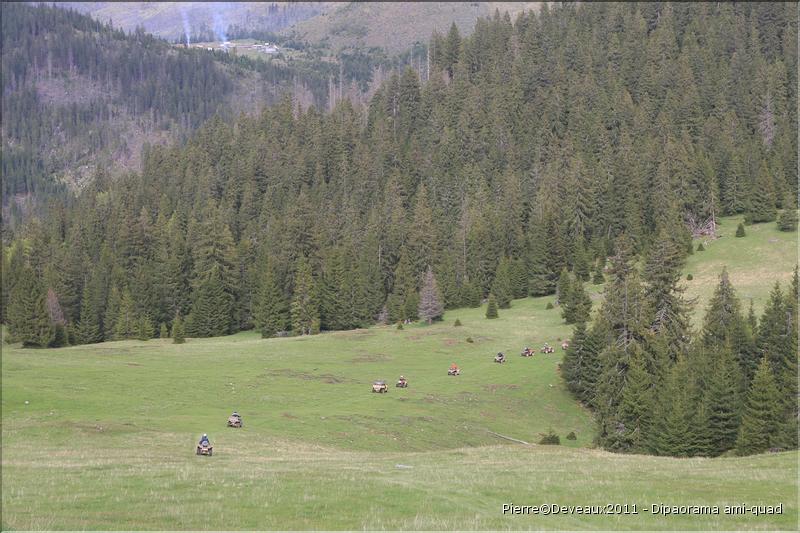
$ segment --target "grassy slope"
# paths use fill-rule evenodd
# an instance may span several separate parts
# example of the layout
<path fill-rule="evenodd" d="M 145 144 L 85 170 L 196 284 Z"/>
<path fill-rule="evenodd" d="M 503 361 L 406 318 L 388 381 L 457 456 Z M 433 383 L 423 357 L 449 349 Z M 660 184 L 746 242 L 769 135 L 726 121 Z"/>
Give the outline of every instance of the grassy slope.
<path fill-rule="evenodd" d="M 400 331 L 387 327 L 302 338 L 263 340 L 251 333 L 173 345 L 165 341 L 128 341 L 53 350 L 25 350 L 7 346 L 2 354 L 3 527 L 18 529 L 233 529 L 237 528 L 460 529 L 490 528 L 789 529 L 797 524 L 797 453 L 738 458 L 685 460 L 617 455 L 588 449 L 593 429 L 590 416 L 570 399 L 555 371 L 560 354 L 523 359 L 516 354 L 526 343 L 536 347 L 570 334 L 555 310 L 545 311 L 546 299 L 519 300 L 496 321 L 484 320 L 480 308 L 447 312 L 447 321 L 430 327 L 415 325 Z M 581 504 L 784 504 L 783 516 L 652 517 L 650 513 L 624 516 L 502 516 L 501 504 Z M 740 264 L 755 270 L 770 268 L 784 278 L 797 258 L 788 236 L 768 265 L 749 263 L 753 255 L 740 253 L 770 240 L 773 225 L 751 226 L 745 239 L 722 238 L 690 260 L 690 271 L 706 272 L 705 259 L 726 262 L 736 281 Z M 551 426 L 562 437 L 562 447 L 517 446 L 491 436 L 488 430 L 532 442 Z M 394 380 L 401 372 L 410 379 L 411 388 L 378 395 L 369 392 L 372 379 Z M 209 432 L 217 451 L 213 458 L 195 458 L 192 447 L 203 430 Z M 749 290 L 763 299 L 771 284 L 770 275 L 757 276 Z M 226 415 L 235 408 L 244 415 L 243 430 L 225 429 Z M 461 377 L 447 377 L 445 368 L 454 360 L 464 368 Z M 496 351 L 505 350 L 511 360 L 502 366 L 490 362 Z M 570 430 L 578 434 L 577 442 L 563 439 Z M 465 326 L 451 326 L 458 317 Z"/>
<path fill-rule="evenodd" d="M 740 216 L 721 218 L 718 234 L 722 237 L 716 240 L 695 240 L 695 249 L 700 242 L 704 243 L 705 251 L 695 253 L 688 259 L 685 272 L 693 275 L 693 281 L 684 281 L 688 296 L 698 298 L 699 304 L 696 308 L 696 315 L 702 316 L 705 311 L 706 305 L 718 282 L 718 277 L 723 267 L 727 267 L 731 280 L 743 304 L 743 311 L 747 311 L 749 300 L 753 300 L 756 313 L 760 314 L 768 300 L 770 292 L 776 281 L 780 282 L 784 292 L 791 281 L 793 270 L 798 261 L 798 232 L 780 232 L 775 223 L 758 224 L 745 227 L 746 237 L 735 238 L 736 227 L 744 218 Z"/>

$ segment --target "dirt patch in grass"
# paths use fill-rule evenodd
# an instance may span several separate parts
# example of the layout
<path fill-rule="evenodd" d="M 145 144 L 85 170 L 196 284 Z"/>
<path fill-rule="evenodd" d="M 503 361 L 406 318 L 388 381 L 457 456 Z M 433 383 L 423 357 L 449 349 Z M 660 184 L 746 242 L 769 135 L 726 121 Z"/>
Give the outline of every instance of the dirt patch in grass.
<path fill-rule="evenodd" d="M 513 384 L 487 384 L 489 385 L 484 385 L 483 389 L 489 392 L 495 393 L 499 390 L 514 390 L 519 389 L 519 385 Z"/>
<path fill-rule="evenodd" d="M 275 370 L 271 370 L 258 377 L 284 377 L 309 381 L 321 381 L 330 384 L 335 384 L 349 382 L 353 382 L 353 380 L 340 376 L 333 375 L 328 373 L 324 374 L 311 374 L 311 373 L 295 371 L 290 369 L 279 369 Z"/>
<path fill-rule="evenodd" d="M 380 362 L 389 361 L 393 358 L 385 354 L 361 354 L 354 358 L 350 359 L 350 362 L 355 363 L 365 363 Z"/>
<path fill-rule="evenodd" d="M 446 346 L 452 346 L 457 344 L 460 342 L 456 339 L 446 339 L 445 338 L 444 343 Z"/>
<path fill-rule="evenodd" d="M 289 419 L 298 419 L 298 417 L 290 413 L 286 412 L 285 412 L 280 415 L 283 417 Z"/>

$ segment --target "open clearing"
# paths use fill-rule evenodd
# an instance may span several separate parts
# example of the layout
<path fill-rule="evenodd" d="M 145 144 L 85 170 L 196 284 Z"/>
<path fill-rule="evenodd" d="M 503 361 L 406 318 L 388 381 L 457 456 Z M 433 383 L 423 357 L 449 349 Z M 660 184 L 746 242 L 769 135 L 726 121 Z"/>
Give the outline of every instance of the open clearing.
<path fill-rule="evenodd" d="M 483 319 L 484 308 L 449 311 L 444 322 L 431 326 L 381 327 L 309 337 L 262 340 L 254 333 L 190 341 L 180 346 L 163 340 L 115 342 L 51 350 L 27 350 L 5 345 L 2 356 L 2 525 L 4 529 L 560 529 L 797 529 L 797 452 L 741 458 L 681 459 L 615 455 L 590 448 L 594 430 L 591 414 L 572 401 L 556 371 L 563 352 L 522 359 L 520 349 L 570 337 L 571 328 L 561 322 L 559 309 L 544 310 L 549 298 L 518 300 L 496 320 Z M 725 236 L 690 258 L 687 271 L 695 274 L 688 291 L 706 302 L 722 264 L 727 264 L 737 289 L 761 308 L 775 279 L 788 280 L 796 260 L 795 234 L 779 234 L 772 224 L 749 227 L 746 239 L 734 239 L 735 222 L 725 219 Z M 503 503 L 576 505 L 637 504 L 638 515 L 502 515 Z M 652 516 L 649 505 L 783 505 L 783 515 Z M 561 436 L 561 446 L 525 446 L 498 439 L 492 432 L 535 443 L 550 427 Z M 195 457 L 194 446 L 202 432 L 208 432 L 214 446 L 214 457 Z M 243 415 L 243 429 L 226 429 L 226 418 L 235 409 Z M 371 394 L 371 382 L 381 378 L 390 384 L 389 394 Z M 410 379 L 408 390 L 393 387 L 400 373 Z M 451 361 L 462 367 L 461 377 L 446 376 Z M 491 362 L 497 351 L 506 352 L 507 364 Z M 761 246 L 775 246 L 775 253 L 750 253 Z M 564 438 L 570 430 L 578 434 L 575 442 Z"/>

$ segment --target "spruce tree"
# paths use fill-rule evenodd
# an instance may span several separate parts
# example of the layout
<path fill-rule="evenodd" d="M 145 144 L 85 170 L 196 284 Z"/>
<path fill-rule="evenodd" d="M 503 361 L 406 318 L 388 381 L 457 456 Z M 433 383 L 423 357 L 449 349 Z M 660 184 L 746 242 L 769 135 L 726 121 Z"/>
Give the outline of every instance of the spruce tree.
<path fill-rule="evenodd" d="M 24 265 L 19 275 L 9 297 L 7 316 L 11 338 L 27 347 L 46 347 L 51 341 L 53 337 L 53 329 L 46 306 L 46 294 L 42 289 L 32 269 Z"/>
<path fill-rule="evenodd" d="M 569 300 L 571 296 L 572 277 L 565 267 L 561 270 L 556 289 L 556 304 L 563 307 Z"/>
<path fill-rule="evenodd" d="M 747 332 L 744 318 L 741 313 L 741 306 L 734 289 L 730 281 L 727 269 L 723 268 L 719 282 L 709 303 L 704 319 L 702 333 L 702 344 L 708 350 L 720 347 L 730 346 L 745 372 L 749 372 L 750 362 L 750 337 Z"/>
<path fill-rule="evenodd" d="M 506 309 L 511 307 L 511 301 L 513 297 L 513 289 L 511 273 L 510 261 L 505 257 L 500 260 L 497 268 L 492 286 L 491 293 L 495 296 L 499 309 Z"/>
<path fill-rule="evenodd" d="M 487 319 L 494 319 L 498 318 L 498 307 L 496 299 L 492 293 L 488 296 L 487 309 L 485 315 Z"/>
<path fill-rule="evenodd" d="M 53 326 L 53 335 L 48 345 L 48 347 L 56 348 L 65 346 L 69 344 L 67 334 L 66 324 L 55 323 Z"/>
<path fill-rule="evenodd" d="M 583 351 L 587 335 L 587 331 L 585 322 L 578 322 L 575 326 L 570 344 L 564 356 L 561 366 L 561 374 L 565 381 L 569 390 L 579 399 L 583 400 L 582 396 L 583 390 L 582 380 L 584 371 Z"/>
<path fill-rule="evenodd" d="M 190 337 L 210 337 L 224 335 L 229 333 L 231 324 L 231 297 L 224 289 L 220 267 L 213 266 L 210 272 L 200 283 L 193 296 L 193 301 L 191 313 L 187 318 L 186 331 Z"/>
<path fill-rule="evenodd" d="M 744 455 L 760 453 L 769 450 L 777 441 L 777 434 L 781 420 L 782 403 L 768 359 L 764 357 L 761 361 L 749 389 L 736 443 L 736 450 L 740 455 Z"/>
<path fill-rule="evenodd" d="M 544 226 L 541 224 L 537 224 L 532 228 L 532 232 L 529 238 L 530 242 L 528 259 L 529 273 L 528 286 L 529 294 L 534 297 L 552 294 L 555 290 L 557 277 L 560 270 L 556 270 L 552 258 L 548 249 L 547 236 Z"/>
<path fill-rule="evenodd" d="M 116 285 L 113 285 L 109 293 L 103 323 L 104 330 L 103 335 L 105 339 L 110 340 L 115 338 L 116 325 L 119 318 L 121 302 L 122 297 L 119 290 Z"/>
<path fill-rule="evenodd" d="M 311 266 L 307 258 L 301 257 L 298 261 L 296 267 L 293 299 L 291 303 L 291 319 L 293 334 L 298 335 L 308 335 L 313 334 L 319 322 L 319 306 L 317 292 L 312 273 Z"/>
<path fill-rule="evenodd" d="M 589 281 L 591 276 L 589 260 L 587 254 L 584 243 L 583 238 L 579 238 L 574 247 L 572 262 L 573 266 L 573 271 L 576 277 L 577 278 L 582 281 Z"/>
<path fill-rule="evenodd" d="M 591 299 L 585 291 L 581 279 L 575 279 L 571 281 L 568 297 L 562 304 L 562 316 L 567 324 L 579 322 L 587 322 L 590 316 L 592 303 Z"/>
<path fill-rule="evenodd" d="M 716 352 L 714 359 L 716 363 L 711 369 L 711 374 L 703 400 L 707 423 L 709 442 L 709 451 L 711 455 L 719 455 L 731 449 L 735 446 L 740 419 L 741 407 L 741 397 L 739 391 L 739 384 L 741 380 L 741 371 L 729 348 L 724 347 Z"/>
<path fill-rule="evenodd" d="M 136 318 L 134 310 L 134 302 L 129 290 L 125 289 L 122 294 L 119 307 L 119 311 L 117 314 L 116 323 L 114 329 L 114 339 L 119 340 L 132 338 L 135 336 L 136 324 Z"/>
<path fill-rule="evenodd" d="M 464 283 L 461 288 L 462 290 L 462 300 L 467 307 L 473 308 L 477 308 L 481 306 L 483 294 L 480 285 L 476 282 L 470 281 Z"/>
<path fill-rule="evenodd" d="M 738 225 L 735 233 L 735 237 L 739 238 L 744 237 L 746 236 L 745 227 L 744 229 L 744 224 L 740 222 Z"/>
<path fill-rule="evenodd" d="M 685 352 L 688 343 L 689 323 L 689 307 L 683 296 L 684 289 L 678 285 L 684 258 L 679 245 L 666 230 L 662 229 L 648 256 L 644 267 L 643 276 L 647 309 L 650 314 L 651 330 L 666 336 L 670 352 L 674 354 Z"/>
<path fill-rule="evenodd" d="M 787 208 L 783 210 L 778 218 L 777 223 L 778 228 L 780 231 L 789 232 L 796 231 L 798 226 L 798 220 L 797 209 L 793 208 Z"/>
<path fill-rule="evenodd" d="M 528 289 L 527 268 L 524 262 L 520 259 L 513 259 L 510 264 L 511 280 L 513 299 L 525 298 L 528 294 Z"/>
<path fill-rule="evenodd" d="M 154 328 L 149 313 L 141 313 L 138 317 L 136 323 L 136 339 L 146 341 L 152 339 L 154 335 Z"/>
<path fill-rule="evenodd" d="M 181 344 L 185 343 L 185 333 L 184 328 L 183 321 L 180 315 L 181 314 L 177 314 L 173 322 L 172 333 L 173 344 Z"/>
<path fill-rule="evenodd" d="M 770 294 L 769 300 L 759 323 L 757 338 L 757 345 L 760 353 L 766 355 L 776 376 L 779 380 L 782 373 L 792 366 L 791 360 L 798 354 L 793 353 L 794 339 L 798 333 L 793 330 L 792 319 L 779 283 L 776 281 Z"/>
<path fill-rule="evenodd" d="M 644 355 L 641 349 L 636 349 L 630 359 L 630 364 L 622 390 L 620 403 L 617 418 L 620 424 L 620 433 L 617 438 L 616 446 L 622 451 L 630 451 L 639 452 L 644 451 L 647 440 L 652 414 L 652 380 L 645 366 Z"/>
<path fill-rule="evenodd" d="M 95 301 L 90 288 L 90 284 L 86 283 L 84 287 L 81 303 L 80 321 L 77 326 L 76 331 L 78 341 L 82 344 L 89 344 L 101 342 L 103 339 L 99 319 L 98 312 L 95 306 Z"/>
<path fill-rule="evenodd" d="M 654 415 L 655 425 L 650 435 L 649 443 L 652 450 L 659 455 L 686 457 L 694 454 L 696 438 L 694 423 L 696 419 L 696 409 L 689 366 L 685 357 L 681 355 L 673 366 L 666 378 L 657 397 L 657 403 L 658 407 Z"/>
<path fill-rule="evenodd" d="M 602 259 L 598 259 L 596 263 L 595 269 L 592 278 L 592 284 L 599 285 L 605 282 L 603 271 L 603 265 L 604 261 Z"/>
<path fill-rule="evenodd" d="M 255 325 L 261 333 L 262 338 L 274 337 L 277 333 L 288 329 L 289 319 L 289 306 L 283 292 L 277 282 L 276 276 L 271 266 L 267 266 L 261 280 L 259 290 L 256 297 L 254 311 Z"/>
<path fill-rule="evenodd" d="M 773 179 L 769 172 L 766 161 L 762 161 L 758 174 L 751 193 L 748 218 L 751 223 L 769 222 L 775 220 L 776 214 Z"/>
<path fill-rule="evenodd" d="M 430 324 L 435 320 L 440 319 L 444 312 L 444 307 L 442 301 L 442 297 L 432 270 L 429 266 L 423 278 L 423 282 L 420 294 L 420 299 L 418 313 L 420 318 Z"/>
<path fill-rule="evenodd" d="M 170 338 L 169 330 L 167 324 L 162 322 L 160 326 L 159 338 L 164 339 Z"/>

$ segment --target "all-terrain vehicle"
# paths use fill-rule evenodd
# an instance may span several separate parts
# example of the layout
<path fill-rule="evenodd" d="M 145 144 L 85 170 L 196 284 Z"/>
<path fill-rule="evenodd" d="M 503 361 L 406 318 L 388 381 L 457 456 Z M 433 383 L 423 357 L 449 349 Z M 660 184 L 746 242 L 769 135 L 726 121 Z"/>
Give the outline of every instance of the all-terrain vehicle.
<path fill-rule="evenodd" d="M 401 376 L 397 382 L 395 387 L 402 388 L 406 388 L 408 387 L 408 383 L 407 379 L 402 376 Z"/>
<path fill-rule="evenodd" d="M 524 357 L 531 357 L 534 355 L 534 351 L 529 348 L 530 347 L 525 347 L 522 351 L 520 355 Z"/>
<path fill-rule="evenodd" d="M 456 376 L 460 375 L 460 368 L 456 367 L 450 367 L 448 371 L 448 375 L 452 376 Z"/>
<path fill-rule="evenodd" d="M 553 347 L 549 346 L 549 344 L 545 343 L 541 350 L 541 353 L 546 354 L 553 354 L 555 351 Z"/>
<path fill-rule="evenodd" d="M 387 386 L 385 381 L 375 381 L 373 384 L 372 388 L 372 392 L 375 393 L 387 393 L 388 391 L 388 386 Z"/>
<path fill-rule="evenodd" d="M 237 428 L 241 428 L 243 424 L 243 422 L 241 416 L 237 414 L 232 414 L 232 415 L 228 417 L 227 424 L 228 427 Z"/>
<path fill-rule="evenodd" d="M 566 340 L 562 342 L 561 346 L 562 350 L 566 351 L 569 347 L 569 340 Z"/>
<path fill-rule="evenodd" d="M 494 357 L 494 362 L 497 363 L 502 363 L 506 362 L 506 359 L 504 353 L 500 352 Z"/>
<path fill-rule="evenodd" d="M 196 451 L 196 455 L 202 455 L 213 456 L 213 447 L 208 443 L 198 444 Z"/>

